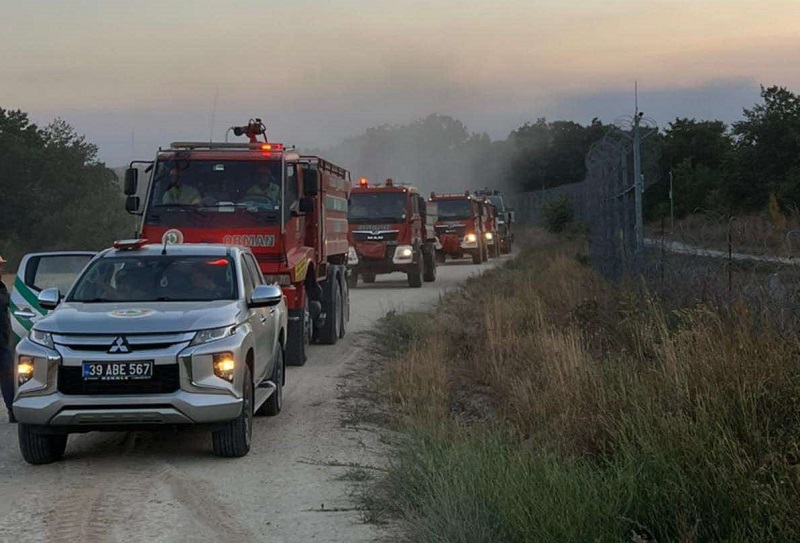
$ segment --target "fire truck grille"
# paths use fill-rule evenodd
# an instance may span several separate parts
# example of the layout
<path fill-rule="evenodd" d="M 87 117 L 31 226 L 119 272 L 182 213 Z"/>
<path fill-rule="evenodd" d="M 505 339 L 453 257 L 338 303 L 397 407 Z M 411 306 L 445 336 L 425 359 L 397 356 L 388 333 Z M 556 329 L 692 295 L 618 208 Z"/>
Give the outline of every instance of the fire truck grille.
<path fill-rule="evenodd" d="M 437 235 L 452 234 L 457 235 L 463 237 L 466 233 L 466 226 L 449 226 L 445 225 L 443 226 L 436 226 L 435 229 Z"/>
<path fill-rule="evenodd" d="M 365 232 L 353 231 L 353 237 L 354 241 L 359 242 L 375 241 L 390 242 L 397 241 L 399 233 L 395 231 L 393 232 Z"/>

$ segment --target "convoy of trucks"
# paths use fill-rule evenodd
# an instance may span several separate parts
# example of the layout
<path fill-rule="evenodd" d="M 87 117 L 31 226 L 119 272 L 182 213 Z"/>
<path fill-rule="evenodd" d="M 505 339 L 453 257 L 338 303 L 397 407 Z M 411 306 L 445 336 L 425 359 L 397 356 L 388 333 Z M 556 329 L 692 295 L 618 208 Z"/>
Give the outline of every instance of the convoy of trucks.
<path fill-rule="evenodd" d="M 310 341 L 332 345 L 345 335 L 350 311 L 350 288 L 375 282 L 377 274 L 404 273 L 412 289 L 436 280 L 438 263 L 469 256 L 476 265 L 511 251 L 513 214 L 498 191 L 431 193 L 427 200 L 416 187 L 391 180 L 372 185 L 365 177 L 353 186 L 349 171 L 325 159 L 270 141 L 261 119 L 252 119 L 245 125 L 230 128 L 236 136 L 247 136 L 248 142 L 176 142 L 158 150 L 153 160 L 132 162 L 125 174 L 126 211 L 141 218 L 135 237 L 101 253 L 39 253 L 25 257 L 11 297 L 17 350 L 15 411 L 20 417 L 20 447 L 30 463 L 47 463 L 61 458 L 69 432 L 109 429 L 125 424 L 154 429 L 176 423 L 204 424 L 213 431 L 215 452 L 221 456 L 241 456 L 249 450 L 253 414 L 263 406 L 271 415 L 279 412 L 285 375 L 276 360 L 287 365 L 304 365 Z M 62 351 L 72 339 L 95 353 L 66 363 Z M 101 412 L 67 401 L 74 388 L 106 408 Z M 155 357 L 147 350 L 158 334 L 172 334 L 170 347 Z M 203 393 L 202 416 L 186 407 Z M 141 402 L 118 402 L 118 394 L 141 394 Z M 164 393 L 179 399 L 167 405 L 155 393 Z M 228 395 L 224 414 L 213 407 Z M 43 281 L 40 270 L 59 280 Z M 80 323 L 97 323 L 98 330 L 90 330 Z"/>

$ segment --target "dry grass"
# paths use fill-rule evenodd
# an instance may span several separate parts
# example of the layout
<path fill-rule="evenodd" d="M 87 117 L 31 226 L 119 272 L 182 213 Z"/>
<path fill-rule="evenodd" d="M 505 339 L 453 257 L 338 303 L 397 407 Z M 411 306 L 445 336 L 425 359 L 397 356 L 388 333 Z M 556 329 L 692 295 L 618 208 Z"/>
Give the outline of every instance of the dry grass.
<path fill-rule="evenodd" d="M 414 317 L 412 326 L 402 315 L 390 318 L 382 333 L 390 335 L 402 328 L 410 349 L 387 370 L 386 387 L 404 428 L 416 437 L 416 446 L 398 453 L 397 472 L 384 483 L 392 497 L 390 508 L 407 520 L 416 541 L 647 540 L 670 541 L 771 541 L 800 539 L 800 418 L 796 408 L 800 395 L 800 346 L 795 337 L 785 338 L 739 307 L 724 315 L 702 306 L 667 312 L 657 300 L 606 285 L 574 257 L 581 245 L 535 232 L 527 241 L 527 248 L 514 263 L 489 273 L 449 297 L 434 315 Z M 482 418 L 463 417 L 464 409 L 492 411 Z M 482 519 L 482 532 L 465 516 Z M 467 529 L 484 535 L 470 539 Z M 438 538 L 436 529 L 452 535 Z"/>

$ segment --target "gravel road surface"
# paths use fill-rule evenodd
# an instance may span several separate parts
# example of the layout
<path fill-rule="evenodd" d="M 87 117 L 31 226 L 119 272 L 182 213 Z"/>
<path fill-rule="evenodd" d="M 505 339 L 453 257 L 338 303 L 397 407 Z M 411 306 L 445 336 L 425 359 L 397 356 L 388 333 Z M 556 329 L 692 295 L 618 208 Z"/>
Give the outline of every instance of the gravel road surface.
<path fill-rule="evenodd" d="M 289 368 L 283 413 L 274 418 L 256 418 L 251 453 L 242 459 L 219 459 L 212 456 L 208 433 L 145 432 L 97 433 L 70 436 L 65 461 L 45 466 L 28 466 L 19 455 L 15 425 L 0 421 L 0 541 L 103 542 L 166 541 L 260 541 L 281 543 L 373 541 L 379 534 L 371 527 L 362 523 L 348 492 L 350 484 L 340 479 L 350 465 L 377 463 L 381 452 L 374 435 L 343 426 L 344 407 L 341 398 L 348 370 L 363 356 L 358 332 L 367 330 L 390 309 L 401 311 L 431 307 L 443 292 L 490 265 L 476 266 L 465 260 L 439 266 L 437 282 L 415 289 L 407 287 L 404 275 L 379 276 L 375 284 L 361 285 L 351 292 L 351 316 L 347 336 L 335 346 L 312 346 L 305 367 Z"/>

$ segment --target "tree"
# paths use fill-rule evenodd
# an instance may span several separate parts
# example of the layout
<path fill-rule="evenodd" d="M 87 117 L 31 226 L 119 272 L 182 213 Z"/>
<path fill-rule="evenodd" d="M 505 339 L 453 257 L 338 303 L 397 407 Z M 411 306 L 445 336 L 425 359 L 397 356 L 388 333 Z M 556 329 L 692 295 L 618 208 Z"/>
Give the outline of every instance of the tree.
<path fill-rule="evenodd" d="M 757 104 L 751 109 L 744 109 L 744 120 L 734 124 L 733 132 L 737 139 L 737 174 L 733 177 L 730 192 L 741 208 L 764 208 L 771 193 L 776 194 L 779 200 L 796 205 L 800 204 L 800 97 L 783 87 L 774 86 L 767 88 L 761 87 L 762 103 Z"/>

